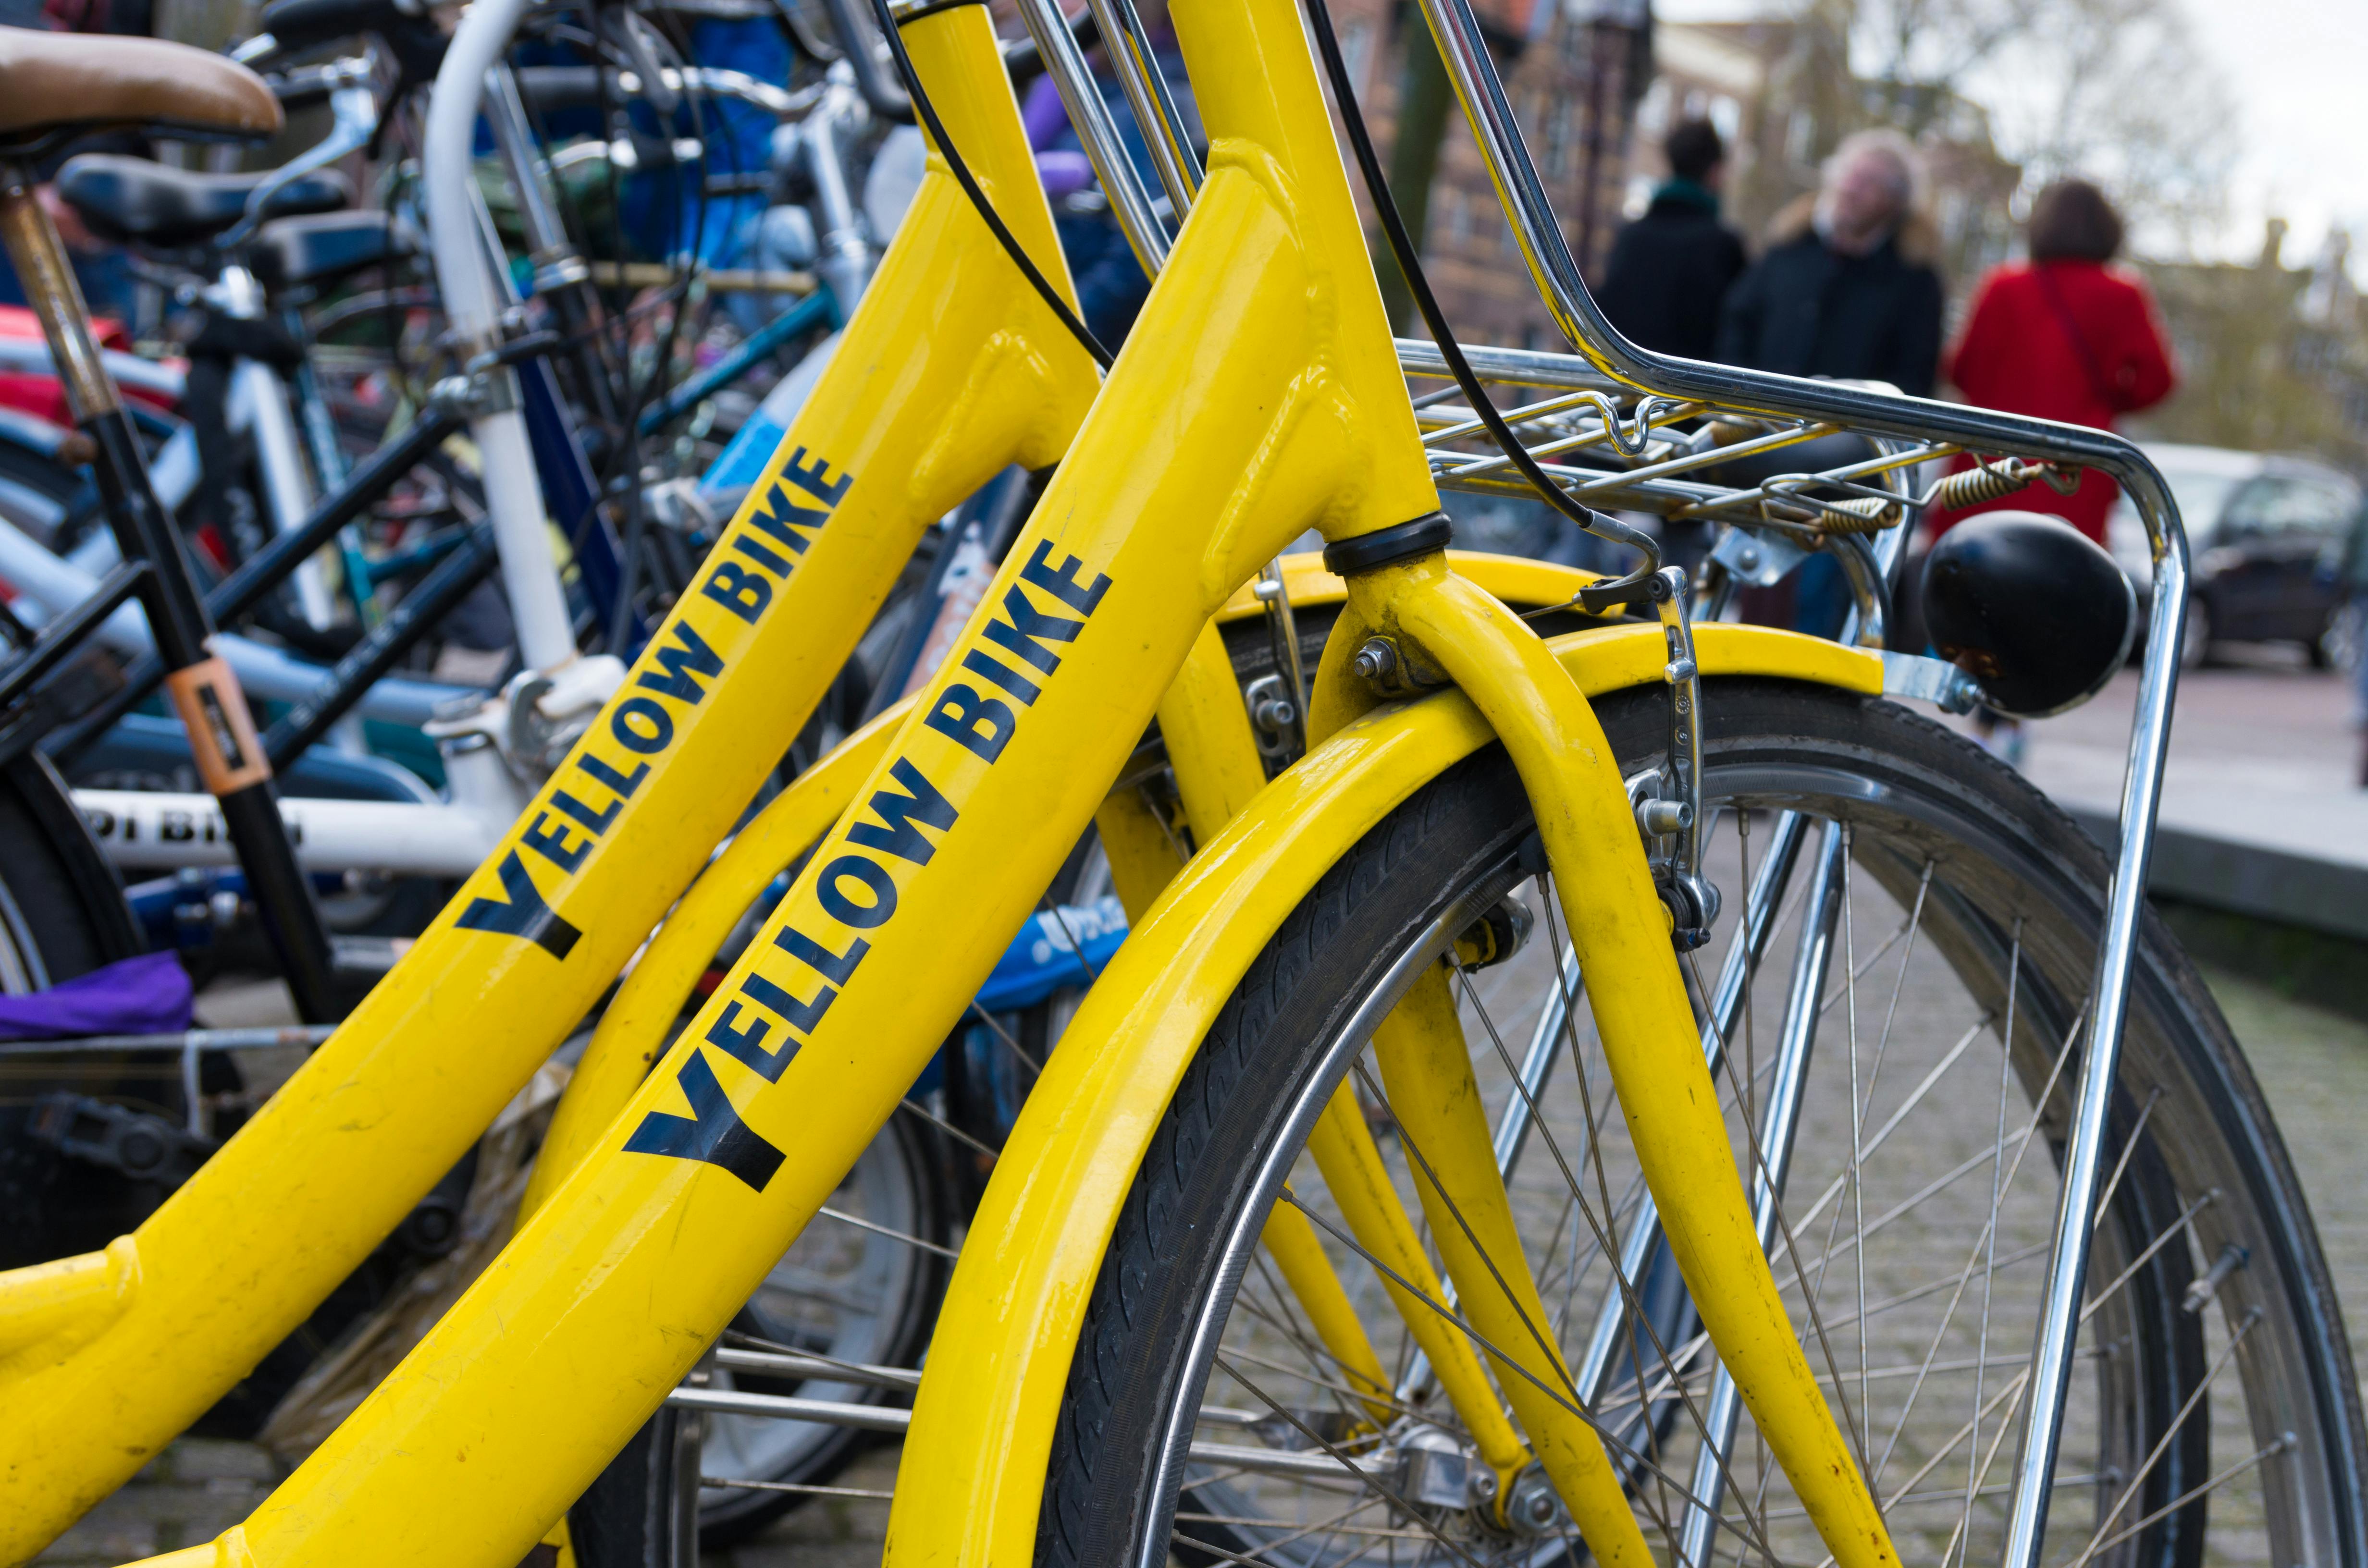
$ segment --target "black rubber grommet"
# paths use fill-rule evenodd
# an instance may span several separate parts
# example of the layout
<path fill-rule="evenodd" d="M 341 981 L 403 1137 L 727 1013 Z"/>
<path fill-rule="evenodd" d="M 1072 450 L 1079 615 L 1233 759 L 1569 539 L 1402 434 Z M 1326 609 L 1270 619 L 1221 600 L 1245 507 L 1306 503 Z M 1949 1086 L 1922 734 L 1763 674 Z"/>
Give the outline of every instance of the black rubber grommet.
<path fill-rule="evenodd" d="M 1452 521 L 1442 512 L 1435 511 L 1413 520 L 1354 538 L 1327 543 L 1321 557 L 1326 570 L 1338 575 L 1348 576 L 1448 548 L 1452 539 Z"/>

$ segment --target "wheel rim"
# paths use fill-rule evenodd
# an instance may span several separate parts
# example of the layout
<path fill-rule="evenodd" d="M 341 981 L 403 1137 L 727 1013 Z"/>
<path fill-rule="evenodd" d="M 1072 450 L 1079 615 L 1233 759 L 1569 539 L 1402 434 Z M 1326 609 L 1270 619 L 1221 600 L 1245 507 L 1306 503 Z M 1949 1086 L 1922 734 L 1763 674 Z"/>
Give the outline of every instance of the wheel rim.
<path fill-rule="evenodd" d="M 915 1176 L 894 1138 L 883 1135 L 870 1145 L 818 1219 L 795 1242 L 753 1295 L 740 1320 L 757 1337 L 780 1346 L 860 1364 L 884 1362 L 898 1353 L 927 1259 L 904 1239 L 920 1232 L 923 1205 Z M 802 1421 L 711 1413 L 707 1417 L 700 1452 L 702 1474 L 777 1482 L 794 1477 L 828 1446 L 847 1440 L 847 1429 Z M 701 1517 L 714 1517 L 763 1502 L 765 1494 L 735 1488 L 704 1487 L 699 1495 Z M 860 1384 L 806 1381 L 793 1388 L 802 1398 L 859 1403 L 877 1397 L 877 1391 Z M 727 1368 L 712 1371 L 711 1386 L 789 1393 L 786 1384 L 735 1377 Z"/>
<path fill-rule="evenodd" d="M 1805 810 L 1850 835 L 1832 990 L 1820 1025 L 1809 1100 L 1784 1206 L 1792 1235 L 1775 1262 L 1790 1304 L 1819 1300 L 1817 1319 L 1795 1312 L 1826 1390 L 1843 1389 L 1853 1445 L 1868 1454 L 1903 1557 L 1945 1562 L 1996 1561 L 2020 1425 L 2015 1413 L 2054 1215 L 2055 1151 L 2086 977 L 2089 901 L 2042 865 L 2003 870 L 2017 856 L 1852 772 L 1765 761 L 1712 770 L 1711 799 Z M 2292 1216 L 2238 1214 L 2248 1175 L 2214 1108 L 2176 1079 L 2172 1045 L 2136 1029 L 2123 1082 L 2121 1134 L 2140 1133 L 2119 1167 L 2091 1269 L 2091 1301 L 2044 1558 L 2052 1563 L 2197 1562 L 2205 1517 L 2232 1520 L 2233 1554 L 2296 1562 L 2340 1549 L 2339 1516 L 2313 1426 L 2321 1403 L 2282 1271 L 2264 1257 L 2228 1277 L 2198 1315 L 2170 1298 L 2238 1235 L 2293 1233 Z M 1228 1237 L 1218 1290 L 1201 1312 L 1183 1386 L 1196 1397 L 1171 1425 L 1160 1465 L 1178 1551 L 1309 1564 L 1400 1551 L 1490 1562 L 1554 1561 L 1577 1550 L 1572 1537 L 1520 1540 L 1471 1510 L 1408 1511 L 1363 1482 L 1336 1485 L 1192 1461 L 1190 1440 L 1242 1442 L 1247 1417 L 1266 1416 L 1274 1437 L 1316 1448 L 1310 1431 L 1279 1432 L 1276 1412 L 1341 1405 L 1326 1381 L 1256 1241 L 1267 1207 L 1254 1198 Z M 1566 1365 L 1581 1367 L 1584 1281 L 1607 1278 L 1602 1247 L 1574 1216 L 1591 1201 L 1617 1218 L 1640 1196 L 1588 1031 L 1579 1031 L 1599 1136 L 1591 1139 L 1567 1058 L 1512 1187 L 1566 1207 L 1524 1239 L 1550 1301 L 1557 1267 L 1576 1301 L 1556 1326 Z M 1780 1474 L 1759 1460 L 1748 1415 L 1727 1452 L 1730 1484 L 1713 1560 L 1815 1562 L 1823 1554 Z M 1502 1110 L 1531 1017 L 1510 996 L 1543 994 L 1554 968 L 1537 943 L 1512 964 L 1463 977 L 1466 1036 L 1492 1116 Z M 1698 1415 L 1640 1464 L 1634 1498 L 1649 1540 L 1674 1559 L 1701 1440 Z M 1304 1155 L 1275 1172 L 1318 1223 L 1378 1345 L 1396 1321 Z M 1719 1085 L 1731 1106 L 1768 1075 L 1781 1019 L 1759 991 Z M 1335 1040 L 1292 1109 L 1308 1122 L 1344 1077 L 1379 1098 L 1379 1079 L 1352 1025 Z M 1378 1465 L 1417 1420 L 1441 1425 L 1437 1408 L 1409 1400 L 1389 1431 L 1357 1439 Z M 1469 911 L 1435 926 L 1398 957 L 1407 975 L 1444 950 Z M 1731 809 L 1720 835 L 1733 930 L 1740 869 Z M 1712 1394 L 1708 1367 L 1670 1346 L 1695 1406 Z M 1759 968 L 1779 992 L 1790 953 L 1780 944 Z M 1531 882 L 1523 892 L 1548 933 L 1559 925 Z M 1412 1210 L 1410 1167 L 1395 1149 L 1391 1161 Z M 1405 1367 L 1404 1336 L 1384 1363 Z"/>

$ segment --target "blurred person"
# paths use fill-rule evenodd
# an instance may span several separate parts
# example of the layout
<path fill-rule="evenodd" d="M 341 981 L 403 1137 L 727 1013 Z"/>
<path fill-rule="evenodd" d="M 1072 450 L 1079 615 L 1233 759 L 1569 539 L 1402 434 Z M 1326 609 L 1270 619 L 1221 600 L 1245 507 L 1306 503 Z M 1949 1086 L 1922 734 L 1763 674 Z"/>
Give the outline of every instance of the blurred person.
<path fill-rule="evenodd" d="M 1706 119 L 1682 120 L 1670 131 L 1663 145 L 1671 176 L 1656 188 L 1646 211 L 1618 232 L 1597 299 L 1615 328 L 1645 348 L 1697 359 L 1712 357 L 1722 303 L 1730 287 L 1748 266 L 1743 243 L 1718 216 L 1726 148 L 1715 128 Z"/>
<path fill-rule="evenodd" d="M 2136 273 L 2110 265 L 2123 243 L 2123 222 L 2103 192 L 2089 181 L 2068 177 L 2049 185 L 2037 195 L 2027 227 L 2029 261 L 1998 266 L 1982 280 L 1960 338 L 1948 356 L 1944 373 L 1972 404 L 2108 430 L 2120 415 L 2152 407 L 2175 390 L 2177 376 L 2153 299 Z M 2107 475 L 2089 471 L 2069 496 L 2043 483 L 1933 520 L 1936 534 L 1965 516 L 1990 509 L 2026 509 L 2060 516 L 2100 545 L 2117 486 Z M 1971 466 L 1963 457 L 1952 468 Z"/>
<path fill-rule="evenodd" d="M 1770 226 L 1771 248 L 1733 286 L 1722 312 L 1715 358 L 1727 363 L 1797 376 L 1877 381 L 1920 397 L 1932 392 L 1941 341 L 1942 287 L 1935 267 L 1938 233 L 1924 210 L 1925 172 L 1913 145 L 1896 131 L 1869 129 L 1846 137 L 1821 168 L 1820 189 L 1784 209 Z M 1847 581 L 1833 555 L 1820 551 L 1803 562 L 1787 585 L 1793 599 L 1788 612 L 1777 603 L 1746 608 L 1816 636 L 1837 636 L 1851 604 Z"/>
<path fill-rule="evenodd" d="M 1942 287 L 1934 265 L 1938 233 L 1923 210 L 1923 163 L 1909 142 L 1895 131 L 1870 129 L 1847 136 L 1822 167 L 1820 189 L 1781 211 L 1770 227 L 1770 249 L 1735 283 L 1723 306 L 1713 357 L 1723 362 L 1784 374 L 1881 381 L 1920 397 L 1933 391 L 1941 338 Z"/>

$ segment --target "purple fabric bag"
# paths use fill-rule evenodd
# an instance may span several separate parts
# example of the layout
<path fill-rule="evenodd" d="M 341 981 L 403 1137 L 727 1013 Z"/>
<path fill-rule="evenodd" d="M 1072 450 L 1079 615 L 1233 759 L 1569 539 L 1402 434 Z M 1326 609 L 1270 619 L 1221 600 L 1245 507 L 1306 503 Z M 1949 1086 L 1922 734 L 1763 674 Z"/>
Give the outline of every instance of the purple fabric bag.
<path fill-rule="evenodd" d="M 193 985 L 175 953 L 162 951 L 115 962 L 28 995 L 0 995 L 0 1040 L 40 1040 L 94 1035 L 168 1033 L 188 1029 L 192 1017 Z"/>

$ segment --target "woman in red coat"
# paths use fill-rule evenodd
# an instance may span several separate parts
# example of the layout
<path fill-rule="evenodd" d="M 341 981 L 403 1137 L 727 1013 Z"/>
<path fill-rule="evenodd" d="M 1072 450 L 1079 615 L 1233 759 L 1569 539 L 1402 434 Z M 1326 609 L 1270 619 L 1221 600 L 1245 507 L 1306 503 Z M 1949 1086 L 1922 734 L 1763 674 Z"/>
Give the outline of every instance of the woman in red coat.
<path fill-rule="evenodd" d="M 1961 337 L 1944 361 L 1943 373 L 1974 405 L 2108 429 L 2119 415 L 2148 408 L 2169 395 L 2177 381 L 2150 293 L 2136 274 L 2108 265 L 2123 243 L 2123 224 L 2101 190 L 2082 179 L 2064 179 L 2048 186 L 2036 199 L 2029 224 L 2030 262 L 1999 267 L 1983 280 Z M 2090 471 L 2071 496 L 2038 483 L 1995 501 L 1935 518 L 1935 532 L 1976 511 L 2010 508 L 2060 515 L 2100 544 L 2116 487 L 2107 476 Z"/>

